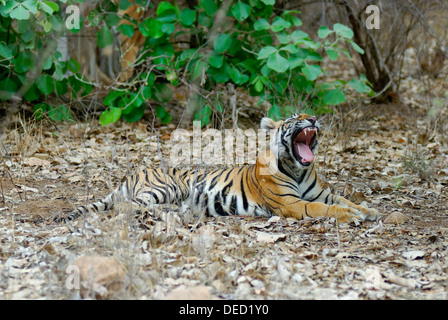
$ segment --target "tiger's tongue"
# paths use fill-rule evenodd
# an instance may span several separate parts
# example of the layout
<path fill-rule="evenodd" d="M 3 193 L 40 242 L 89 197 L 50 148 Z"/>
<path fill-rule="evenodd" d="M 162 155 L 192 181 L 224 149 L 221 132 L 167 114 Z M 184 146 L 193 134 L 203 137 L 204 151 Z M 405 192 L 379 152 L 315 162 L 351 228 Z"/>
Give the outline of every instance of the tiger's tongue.
<path fill-rule="evenodd" d="M 306 162 L 312 162 L 314 158 L 313 154 L 310 148 L 307 144 L 303 143 L 297 143 L 297 149 L 300 156 Z"/>

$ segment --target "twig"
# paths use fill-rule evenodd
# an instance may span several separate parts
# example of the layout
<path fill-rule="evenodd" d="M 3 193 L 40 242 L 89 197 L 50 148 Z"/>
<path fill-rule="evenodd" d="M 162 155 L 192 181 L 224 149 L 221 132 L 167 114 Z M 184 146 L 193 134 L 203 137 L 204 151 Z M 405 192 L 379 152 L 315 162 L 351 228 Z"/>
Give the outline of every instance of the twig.
<path fill-rule="evenodd" d="M 2 201 L 5 206 L 6 204 L 4 193 L 2 182 L 2 179 L 0 179 L 0 187 L 2 195 Z"/>

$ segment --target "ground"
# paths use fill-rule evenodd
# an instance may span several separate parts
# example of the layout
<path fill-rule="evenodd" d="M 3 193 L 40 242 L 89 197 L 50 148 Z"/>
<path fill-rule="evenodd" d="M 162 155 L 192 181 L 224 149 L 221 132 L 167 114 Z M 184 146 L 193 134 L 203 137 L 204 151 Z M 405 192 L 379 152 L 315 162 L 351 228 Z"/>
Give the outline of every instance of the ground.
<path fill-rule="evenodd" d="M 174 289 L 204 290 L 213 298 L 238 299 L 447 299 L 448 275 L 448 193 L 448 149 L 442 132 L 432 131 L 426 118 L 414 110 L 398 111 L 390 105 L 373 107 L 366 105 L 353 112 L 338 112 L 322 119 L 326 128 L 321 134 L 320 152 L 317 158 L 321 179 L 333 192 L 377 209 L 382 214 L 379 223 L 338 224 L 332 219 L 309 219 L 301 221 L 273 218 L 269 219 L 240 217 L 216 218 L 196 218 L 180 207 L 168 206 L 152 210 L 138 220 L 125 207 L 100 215 L 92 214 L 71 224 L 53 223 L 54 216 L 106 195 L 129 172 L 147 167 L 166 165 L 170 148 L 170 135 L 175 125 L 150 127 L 143 122 L 135 124 L 120 123 L 113 127 L 102 128 L 93 121 L 73 124 L 27 123 L 2 135 L 0 214 L 0 299 L 40 298 L 51 299 L 103 298 L 134 299 L 162 299 L 171 295 Z M 68 268 L 79 256 L 98 256 L 113 257 L 125 269 L 126 277 L 120 290 L 82 292 L 67 285 Z M 391 213 L 402 216 L 391 222 Z"/>

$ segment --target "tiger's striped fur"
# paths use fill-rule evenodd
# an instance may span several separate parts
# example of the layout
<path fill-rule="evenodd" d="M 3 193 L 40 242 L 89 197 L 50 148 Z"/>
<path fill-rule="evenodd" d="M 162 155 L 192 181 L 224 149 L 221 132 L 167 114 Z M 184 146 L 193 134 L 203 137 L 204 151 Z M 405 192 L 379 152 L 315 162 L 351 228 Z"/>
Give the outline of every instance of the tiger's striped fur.
<path fill-rule="evenodd" d="M 357 205 L 340 196 L 329 193 L 321 187 L 315 168 L 314 156 L 318 147 L 317 135 L 320 125 L 316 118 L 305 114 L 296 114 L 283 121 L 275 122 L 268 118 L 263 118 L 261 124 L 263 129 L 275 131 L 270 144 L 270 148 L 260 155 L 255 164 L 206 172 L 202 171 L 174 169 L 146 169 L 125 179 L 120 186 L 102 200 L 73 210 L 67 218 L 57 218 L 58 221 L 72 220 L 92 210 L 98 212 L 111 209 L 116 202 L 130 200 L 135 204 L 149 207 L 154 204 L 173 203 L 184 203 L 196 209 L 203 209 L 208 216 L 244 215 L 269 217 L 275 215 L 299 219 L 322 216 L 335 217 L 341 222 L 355 220 L 377 220 L 379 215 L 376 210 Z"/>

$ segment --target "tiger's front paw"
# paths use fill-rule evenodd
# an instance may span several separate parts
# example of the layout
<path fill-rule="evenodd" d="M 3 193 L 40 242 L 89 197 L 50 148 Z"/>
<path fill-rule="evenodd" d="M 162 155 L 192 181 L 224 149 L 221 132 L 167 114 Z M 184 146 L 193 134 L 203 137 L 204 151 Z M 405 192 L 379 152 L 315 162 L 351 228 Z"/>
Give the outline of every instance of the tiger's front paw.
<path fill-rule="evenodd" d="M 332 215 L 336 217 L 339 222 L 362 221 L 368 220 L 369 221 L 374 221 L 378 220 L 379 216 L 380 216 L 377 210 L 375 209 L 363 207 L 362 206 L 350 207 L 342 205 L 333 205 L 329 207 L 334 210 Z"/>
<path fill-rule="evenodd" d="M 350 207 L 343 205 L 339 205 L 335 204 L 330 206 L 330 208 L 328 216 L 334 216 L 337 220 L 340 223 L 356 221 L 363 221 L 365 216 L 362 212 L 362 211 L 356 208 Z"/>

